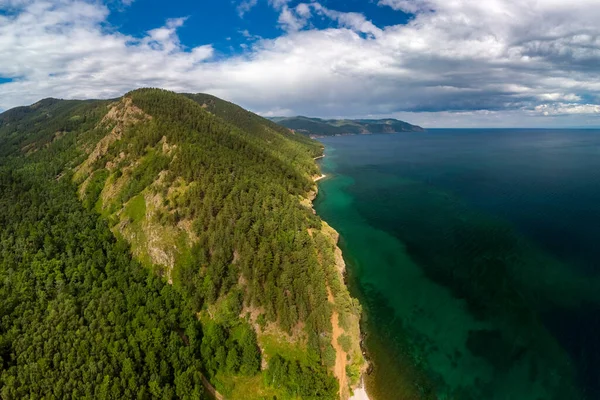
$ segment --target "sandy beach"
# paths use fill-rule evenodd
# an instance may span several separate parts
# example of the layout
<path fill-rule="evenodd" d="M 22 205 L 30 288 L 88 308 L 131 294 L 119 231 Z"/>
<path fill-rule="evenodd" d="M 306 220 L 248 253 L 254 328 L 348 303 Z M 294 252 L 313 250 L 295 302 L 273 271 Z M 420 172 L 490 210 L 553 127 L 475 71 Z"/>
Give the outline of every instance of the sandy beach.
<path fill-rule="evenodd" d="M 364 387 L 364 383 L 361 387 L 354 390 L 354 394 L 353 395 L 349 400 L 370 400 L 368 395 Z"/>

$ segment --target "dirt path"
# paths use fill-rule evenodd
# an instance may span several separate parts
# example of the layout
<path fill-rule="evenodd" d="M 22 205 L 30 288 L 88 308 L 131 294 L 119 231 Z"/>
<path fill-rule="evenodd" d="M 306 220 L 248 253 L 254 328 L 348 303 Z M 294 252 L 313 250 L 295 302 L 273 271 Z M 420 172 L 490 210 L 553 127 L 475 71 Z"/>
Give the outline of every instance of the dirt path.
<path fill-rule="evenodd" d="M 219 393 L 216 390 L 204 376 L 205 375 L 201 375 L 202 382 L 206 390 L 212 397 L 213 398 L 217 400 L 225 400 L 225 398 Z"/>
<path fill-rule="evenodd" d="M 339 316 L 338 312 L 334 310 L 331 317 L 331 322 L 333 330 L 332 335 L 332 345 L 334 348 L 336 353 L 336 357 L 334 370 L 334 374 L 339 383 L 340 389 L 340 400 L 347 400 L 350 396 L 346 373 L 346 354 L 338 343 L 338 339 L 344 332 L 339 325 Z M 334 299 L 328 287 L 328 300 L 332 303 L 334 303 Z"/>

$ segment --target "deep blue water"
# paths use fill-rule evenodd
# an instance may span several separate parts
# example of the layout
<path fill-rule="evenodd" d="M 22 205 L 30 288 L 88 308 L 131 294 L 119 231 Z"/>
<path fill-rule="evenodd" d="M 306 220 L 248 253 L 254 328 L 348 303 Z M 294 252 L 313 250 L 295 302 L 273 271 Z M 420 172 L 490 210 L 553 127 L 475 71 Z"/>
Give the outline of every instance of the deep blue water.
<path fill-rule="evenodd" d="M 349 282 L 366 310 L 369 351 L 376 366 L 369 388 L 383 399 L 394 393 L 405 393 L 402 398 L 600 399 L 600 195 L 600 130 L 431 130 L 425 133 L 334 137 L 322 139 L 327 151 L 321 167 L 329 177 L 320 183 L 320 193 L 315 203 L 317 211 L 342 234 L 345 254 L 349 262 Z M 390 382 L 395 374 L 410 374 L 418 384 Z"/>

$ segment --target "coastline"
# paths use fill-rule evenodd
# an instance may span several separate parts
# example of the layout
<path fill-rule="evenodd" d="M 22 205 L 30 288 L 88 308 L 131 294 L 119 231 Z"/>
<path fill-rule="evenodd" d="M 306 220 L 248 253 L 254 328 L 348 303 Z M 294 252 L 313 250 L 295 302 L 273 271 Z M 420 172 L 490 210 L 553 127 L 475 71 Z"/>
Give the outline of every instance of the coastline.
<path fill-rule="evenodd" d="M 354 394 L 353 395 L 349 400 L 371 400 L 366 390 L 366 386 L 362 382 L 360 387 L 354 390 Z"/>
<path fill-rule="evenodd" d="M 428 131 L 422 127 L 421 129 L 400 131 L 388 132 L 370 132 L 348 133 L 338 133 L 330 135 L 316 134 L 309 134 L 308 136 L 312 139 L 316 139 L 332 137 L 352 136 L 361 135 L 385 134 L 387 135 L 390 134 L 416 133 L 423 133 Z M 314 159 L 325 157 L 323 155 Z"/>
<path fill-rule="evenodd" d="M 363 333 L 361 329 L 360 323 L 358 323 L 357 342 L 359 346 L 362 359 L 362 365 L 360 371 L 360 375 L 359 384 L 352 387 L 350 392 L 340 386 L 340 399 L 345 400 L 371 400 L 366 390 L 365 375 L 369 369 L 369 363 L 365 356 L 365 351 L 363 348 Z M 327 230 L 331 231 L 331 235 L 335 249 L 336 261 L 336 266 L 340 275 L 342 284 L 348 292 L 350 287 L 345 283 L 346 265 L 341 248 L 339 246 L 339 240 L 340 234 L 319 216 L 325 225 Z M 318 215 L 313 206 L 313 201 L 316 197 L 318 193 L 318 187 L 317 182 L 327 177 L 322 173 L 317 177 L 312 177 L 315 184 L 315 190 L 310 196 L 310 206 L 313 212 Z M 346 354 L 334 344 L 338 359 L 340 355 L 339 352 L 342 352 L 341 356 L 345 359 Z M 338 320 L 335 310 L 331 320 Z M 337 377 L 339 383 L 347 381 L 345 376 L 343 380 Z M 323 158 L 325 154 L 313 159 L 316 161 Z M 362 313 L 359 317 L 359 322 L 362 318 Z M 346 361 L 347 367 L 349 365 Z"/>
<path fill-rule="evenodd" d="M 473 398 L 485 398 L 487 393 L 498 393 L 497 397 L 550 398 L 554 392 L 561 393 L 561 398 L 579 398 L 576 390 L 595 390 L 593 382 L 586 387 L 574 378 L 579 371 L 592 372 L 574 363 L 582 361 L 571 347 L 562 350 L 551 329 L 582 339 L 582 343 L 593 343 L 587 334 L 579 335 L 570 323 L 586 327 L 592 308 L 574 314 L 568 307 L 558 308 L 553 321 L 533 319 L 528 324 L 514 323 L 521 311 L 492 299 L 497 312 L 509 318 L 495 320 L 483 312 L 479 314 L 453 292 L 453 282 L 435 280 L 426 274 L 428 268 L 445 268 L 444 261 L 421 259 L 408 251 L 406 241 L 415 240 L 425 257 L 429 248 L 439 249 L 449 260 L 451 255 L 471 266 L 469 258 L 479 254 L 507 254 L 507 248 L 495 246 L 497 238 L 519 237 L 518 242 L 508 238 L 505 242 L 520 249 L 522 238 L 517 230 L 504 228 L 506 222 L 497 217 L 495 206 L 489 214 L 467 203 L 459 203 L 450 193 L 449 188 L 470 191 L 463 179 L 454 180 L 441 177 L 449 186 L 432 189 L 422 178 L 437 170 L 439 160 L 432 160 L 416 172 L 407 161 L 418 162 L 422 150 L 431 151 L 432 158 L 447 151 L 431 146 L 429 141 L 416 138 L 407 146 L 402 138 L 397 140 L 380 136 L 371 138 L 344 138 L 325 140 L 327 156 L 318 166 L 329 178 L 318 183 L 319 195 L 314 201 L 314 208 L 320 217 L 330 223 L 343 235 L 339 245 L 348 263 L 346 284 L 363 305 L 363 325 L 364 343 L 373 370 L 363 376 L 368 396 L 382 399 L 419 398 L 425 393 L 444 397 L 473 392 Z M 518 254 L 524 265 L 532 267 L 531 274 L 519 277 L 523 290 L 549 290 L 548 298 L 555 302 L 565 294 L 562 284 L 556 287 L 561 296 L 554 296 L 552 281 L 539 282 L 535 268 L 539 260 L 553 257 L 545 251 L 523 245 L 526 250 Z M 479 247 L 466 249 L 461 246 L 441 244 L 435 235 L 446 231 L 464 230 Z M 487 149 L 489 154 L 497 154 L 496 165 L 490 165 L 490 173 L 512 172 L 521 165 L 506 164 L 497 149 L 511 146 L 513 142 L 498 138 L 498 143 Z M 525 206 L 544 194 L 536 187 L 529 189 L 530 181 L 525 177 L 514 190 L 532 196 L 522 201 Z M 488 346 L 490 331 L 508 339 L 502 351 Z M 478 280 L 466 284 L 495 284 L 494 280 L 486 277 L 464 275 Z M 482 192 L 494 200 L 498 192 L 482 183 Z M 454 168 L 466 168 L 459 157 L 448 163 Z M 514 347 L 526 336 L 535 346 Z M 414 208 L 431 217 L 424 220 L 414 217 Z M 452 154 L 464 154 L 463 144 L 455 144 Z M 388 161 L 398 154 L 404 155 L 397 164 Z M 563 197 L 552 205 L 567 207 Z M 361 400 L 362 391 L 356 390 L 353 400 Z M 486 142 L 487 138 L 476 138 L 474 145 Z M 571 294 L 586 297 L 586 289 Z M 562 379 L 552 379 L 555 370 Z M 586 178 L 581 177 L 572 184 L 577 185 Z M 473 156 L 473 162 L 480 161 L 478 154 Z M 412 144 L 420 151 L 412 153 Z M 519 354 L 516 362 L 510 354 Z M 576 152 L 571 157 L 582 155 Z"/>

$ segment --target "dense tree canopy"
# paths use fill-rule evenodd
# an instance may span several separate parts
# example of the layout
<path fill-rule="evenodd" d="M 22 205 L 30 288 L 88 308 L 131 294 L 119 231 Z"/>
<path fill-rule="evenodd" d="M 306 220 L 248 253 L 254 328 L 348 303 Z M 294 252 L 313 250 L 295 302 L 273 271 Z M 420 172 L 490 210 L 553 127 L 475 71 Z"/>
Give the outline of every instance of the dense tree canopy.
<path fill-rule="evenodd" d="M 271 357 L 264 381 L 283 397 L 335 398 L 338 384 L 327 370 L 332 349 L 325 336 L 331 329 L 331 308 L 327 298 L 328 273 L 319 262 L 317 245 L 308 231 L 320 228 L 320 220 L 298 200 L 314 187 L 311 177 L 319 173 L 312 159 L 322 151 L 321 146 L 229 103 L 204 95 L 182 95 L 155 89 L 143 89 L 126 94 L 126 100 L 78 102 L 47 99 L 33 105 L 12 110 L 0 115 L 0 397 L 7 399 L 31 397 L 78 398 L 203 398 L 202 374 L 211 379 L 218 375 L 251 377 L 261 373 L 262 357 L 252 320 L 241 319 L 244 307 L 258 311 L 260 325 L 270 322 L 289 333 L 303 326 L 310 355 L 303 361 Z M 161 227 L 190 236 L 178 245 L 179 253 L 169 273 L 174 285 L 170 285 L 152 270 L 142 266 L 145 257 L 131 257 L 139 244 L 123 233 L 136 223 Z M 215 305 L 222 311 L 219 320 L 200 323 L 195 314 Z M 108 117 L 127 106 L 127 120 Z M 159 199 L 147 205 L 147 199 Z"/>
<path fill-rule="evenodd" d="M 126 244 L 116 241 L 105 223 L 94 214 L 84 209 L 67 181 L 54 182 L 42 179 L 29 171 L 11 171 L 4 167 L 0 173 L 0 277 L 0 319 L 0 394 L 3 399 L 17 399 L 35 395 L 59 398 L 125 398 L 173 397 L 202 398 L 200 349 L 201 331 L 200 324 L 178 292 L 132 260 Z"/>

